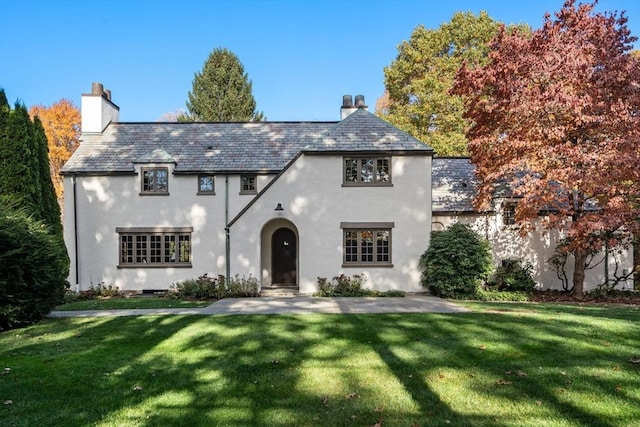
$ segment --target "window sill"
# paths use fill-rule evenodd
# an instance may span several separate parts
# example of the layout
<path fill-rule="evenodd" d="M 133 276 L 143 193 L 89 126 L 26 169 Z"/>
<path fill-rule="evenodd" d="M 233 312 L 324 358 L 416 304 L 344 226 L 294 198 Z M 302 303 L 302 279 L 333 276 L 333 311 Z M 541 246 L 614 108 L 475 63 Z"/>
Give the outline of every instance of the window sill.
<path fill-rule="evenodd" d="M 198 195 L 213 196 L 217 193 L 213 192 L 197 192 L 196 195 Z"/>
<path fill-rule="evenodd" d="M 142 196 L 169 196 L 170 193 L 168 192 L 140 192 L 139 195 Z"/>
<path fill-rule="evenodd" d="M 140 264 L 121 264 L 117 266 L 118 269 L 139 268 L 192 268 L 192 263 L 170 263 L 164 264 L 156 263 L 158 264 L 145 263 Z"/>
<path fill-rule="evenodd" d="M 371 262 L 373 263 L 344 263 L 342 264 L 342 268 L 393 268 L 393 264 L 391 263 L 375 263 Z"/>
<path fill-rule="evenodd" d="M 244 192 L 240 192 L 239 195 L 257 195 L 257 191 L 246 191 Z"/>
<path fill-rule="evenodd" d="M 393 187 L 393 183 L 344 183 L 343 182 L 342 187 Z"/>

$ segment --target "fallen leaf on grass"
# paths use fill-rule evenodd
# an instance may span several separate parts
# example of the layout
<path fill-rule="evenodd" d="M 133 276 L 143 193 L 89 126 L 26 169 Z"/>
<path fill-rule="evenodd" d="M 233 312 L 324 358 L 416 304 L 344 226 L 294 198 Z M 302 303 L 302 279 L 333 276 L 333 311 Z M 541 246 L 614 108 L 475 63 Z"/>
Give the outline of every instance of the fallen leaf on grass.
<path fill-rule="evenodd" d="M 276 359 L 274 359 L 270 362 L 273 364 L 277 364 L 280 362 Z"/>
<path fill-rule="evenodd" d="M 629 360 L 629 363 L 636 364 L 640 364 L 640 357 L 638 358 L 633 359 L 635 358 L 633 358 Z"/>
<path fill-rule="evenodd" d="M 143 388 L 141 386 L 137 385 L 136 384 L 133 388 L 134 391 L 141 391 Z"/>
<path fill-rule="evenodd" d="M 520 377 L 525 377 L 528 375 L 523 371 L 518 371 L 517 375 Z"/>
<path fill-rule="evenodd" d="M 542 403 L 542 401 L 538 400 L 535 401 L 536 405 L 540 406 Z"/>
<path fill-rule="evenodd" d="M 378 413 L 382 412 L 382 409 L 378 407 L 375 407 L 374 410 L 374 412 Z"/>
<path fill-rule="evenodd" d="M 323 405 L 327 405 L 328 403 L 328 395 L 325 395 L 323 398 Z"/>
<path fill-rule="evenodd" d="M 359 397 L 357 393 L 351 393 L 345 396 L 346 399 L 351 399 Z"/>
<path fill-rule="evenodd" d="M 495 382 L 499 385 L 508 385 L 512 384 L 512 382 L 505 380 L 498 380 Z"/>
<path fill-rule="evenodd" d="M 4 374 L 8 374 L 11 370 L 11 368 L 7 367 L 2 371 L 3 376 Z"/>
<path fill-rule="evenodd" d="M 372 426 L 373 427 L 382 427 L 382 419 L 380 419 L 377 423 Z"/>
<path fill-rule="evenodd" d="M 485 349 L 486 351 L 486 345 L 482 344 L 484 345 L 480 345 L 479 348 L 479 349 L 484 351 Z"/>
<path fill-rule="evenodd" d="M 617 384 L 615 388 L 616 391 L 619 392 L 623 390 L 622 386 L 620 385 L 622 384 Z"/>
<path fill-rule="evenodd" d="M 13 400 L 5 400 L 4 403 L 6 405 L 11 405 L 13 404 Z"/>

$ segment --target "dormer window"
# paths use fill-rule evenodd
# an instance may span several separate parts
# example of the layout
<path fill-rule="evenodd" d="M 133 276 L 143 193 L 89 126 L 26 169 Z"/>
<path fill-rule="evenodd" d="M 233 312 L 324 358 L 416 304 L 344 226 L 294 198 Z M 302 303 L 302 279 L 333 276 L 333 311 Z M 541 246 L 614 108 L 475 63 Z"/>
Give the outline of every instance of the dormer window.
<path fill-rule="evenodd" d="M 348 186 L 379 185 L 380 186 L 391 185 L 391 164 L 390 157 L 369 156 L 367 157 L 350 157 L 344 158 L 344 168 L 343 185 Z"/>
<path fill-rule="evenodd" d="M 516 224 L 515 214 L 517 203 L 515 202 L 504 202 L 502 210 L 502 221 L 504 226 L 511 226 Z"/>
<path fill-rule="evenodd" d="M 168 195 L 168 168 L 164 167 L 154 167 L 152 168 L 142 168 L 142 175 L 141 194 L 150 195 L 148 194 L 159 195 Z"/>

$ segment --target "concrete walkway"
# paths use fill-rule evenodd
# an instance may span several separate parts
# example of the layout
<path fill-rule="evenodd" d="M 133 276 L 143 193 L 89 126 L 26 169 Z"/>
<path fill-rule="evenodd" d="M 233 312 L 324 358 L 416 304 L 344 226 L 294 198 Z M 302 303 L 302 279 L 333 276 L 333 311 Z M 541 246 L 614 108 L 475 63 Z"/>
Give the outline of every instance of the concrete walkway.
<path fill-rule="evenodd" d="M 71 311 L 53 311 L 48 316 L 53 318 L 68 317 L 98 317 L 121 316 L 162 315 L 172 314 L 183 315 L 215 315 L 238 314 L 308 314 L 313 313 L 354 314 L 377 313 L 452 313 L 469 312 L 470 310 L 445 300 L 439 298 L 427 296 L 410 295 L 405 297 L 383 297 L 369 298 L 353 297 L 327 298 L 307 296 L 243 298 L 235 298 L 223 299 L 203 308 L 188 308 L 101 310 Z"/>

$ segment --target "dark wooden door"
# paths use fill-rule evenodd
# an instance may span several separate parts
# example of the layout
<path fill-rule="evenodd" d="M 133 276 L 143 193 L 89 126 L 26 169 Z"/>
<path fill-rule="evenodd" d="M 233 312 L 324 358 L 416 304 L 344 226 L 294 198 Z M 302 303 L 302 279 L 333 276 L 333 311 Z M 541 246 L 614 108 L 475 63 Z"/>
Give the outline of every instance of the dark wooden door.
<path fill-rule="evenodd" d="M 296 285 L 297 279 L 297 256 L 296 237 L 294 232 L 288 228 L 279 228 L 272 234 L 272 284 L 289 285 Z"/>

